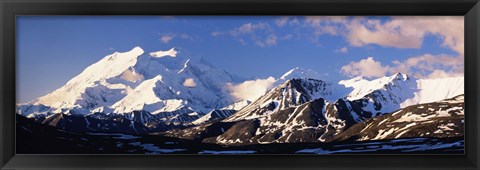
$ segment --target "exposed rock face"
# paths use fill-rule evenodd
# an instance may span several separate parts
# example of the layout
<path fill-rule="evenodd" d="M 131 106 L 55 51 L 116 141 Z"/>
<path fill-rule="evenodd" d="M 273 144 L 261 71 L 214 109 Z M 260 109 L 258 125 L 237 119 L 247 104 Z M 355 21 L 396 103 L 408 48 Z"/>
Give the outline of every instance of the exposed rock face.
<path fill-rule="evenodd" d="M 60 129 L 71 131 L 82 132 L 106 132 L 136 134 L 145 134 L 153 132 L 164 131 L 174 128 L 179 128 L 183 126 L 172 124 L 166 124 L 160 121 L 155 122 L 146 120 L 154 119 L 154 116 L 147 112 L 143 111 L 135 111 L 128 114 L 107 116 L 103 114 L 94 114 L 86 116 L 74 115 L 70 115 L 59 113 L 51 115 L 42 120 L 37 120 L 44 124 L 50 125 Z"/>
<path fill-rule="evenodd" d="M 357 124 L 337 136 L 334 140 L 377 140 L 403 138 L 422 137 L 436 138 L 453 137 L 460 137 L 464 135 L 464 96 L 461 95 L 453 98 L 437 102 L 415 105 L 401 109 L 393 113 L 371 119 Z"/>
<path fill-rule="evenodd" d="M 332 104 L 320 98 L 295 106 L 279 109 L 279 106 L 272 102 L 254 110 L 256 117 L 234 121 L 219 122 L 185 130 L 178 130 L 170 135 L 175 136 L 183 136 L 183 138 L 201 140 L 206 143 L 215 143 L 225 145 L 242 145 L 276 143 L 326 142 L 345 140 L 376 140 L 419 137 L 427 137 L 438 138 L 463 136 L 464 105 L 463 94 L 454 98 L 432 103 L 423 104 L 410 106 L 382 116 L 378 116 L 362 109 L 362 100 L 350 101 L 341 99 Z M 227 126 L 220 126 L 221 123 L 232 123 Z M 208 134 L 204 129 L 208 129 L 212 133 Z"/>
<path fill-rule="evenodd" d="M 210 123 L 178 130 L 172 130 L 162 133 L 162 134 L 166 136 L 179 138 L 184 139 L 202 141 L 203 139 L 212 137 L 217 136 L 223 134 L 227 130 L 231 128 L 235 123 L 236 122 L 221 122 L 217 121 L 217 122 Z"/>
<path fill-rule="evenodd" d="M 197 127 L 169 132 L 167 134 L 171 136 L 177 136 L 188 139 L 201 139 L 201 136 L 213 136 L 208 138 L 204 138 L 202 142 L 230 145 L 260 144 L 271 143 L 320 142 L 330 140 L 338 134 L 358 122 L 371 118 L 374 114 L 363 110 L 361 101 L 349 101 L 344 99 L 340 99 L 333 103 L 329 103 L 324 97 L 330 97 L 331 93 L 330 85 L 322 81 L 311 79 L 292 79 L 280 85 L 226 119 L 221 122 L 233 124 L 230 126 L 221 126 L 217 123 L 207 124 Z M 216 133 L 223 132 L 216 135 L 204 135 L 203 129 L 208 128 Z"/>

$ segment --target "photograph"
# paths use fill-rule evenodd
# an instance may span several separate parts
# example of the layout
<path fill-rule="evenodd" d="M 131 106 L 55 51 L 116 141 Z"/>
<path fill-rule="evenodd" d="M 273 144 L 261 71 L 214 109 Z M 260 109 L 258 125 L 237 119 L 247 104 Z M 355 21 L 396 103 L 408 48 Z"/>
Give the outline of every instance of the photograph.
<path fill-rule="evenodd" d="M 409 155 L 418 154 L 448 155 L 465 153 L 464 50 L 464 16 L 214 16 L 155 16 L 110 16 L 26 15 L 16 17 L 15 37 L 16 73 L 15 148 L 16 154 L 161 155 L 208 155 L 215 154 L 238 155 L 305 155 L 356 154 Z"/>

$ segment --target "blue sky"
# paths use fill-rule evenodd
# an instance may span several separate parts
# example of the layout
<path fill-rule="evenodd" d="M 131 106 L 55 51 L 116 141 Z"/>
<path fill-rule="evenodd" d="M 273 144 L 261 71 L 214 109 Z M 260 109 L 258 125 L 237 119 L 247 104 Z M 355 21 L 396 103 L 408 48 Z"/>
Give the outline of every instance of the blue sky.
<path fill-rule="evenodd" d="M 88 66 L 116 51 L 123 52 L 140 45 L 146 52 L 165 50 L 175 47 L 183 55 L 194 57 L 202 57 L 207 61 L 217 67 L 246 78 L 262 79 L 272 76 L 277 78 L 292 68 L 299 67 L 313 70 L 323 75 L 323 79 L 333 82 L 357 76 L 362 76 L 370 79 L 388 75 L 397 72 L 404 72 L 419 78 L 438 78 L 463 75 L 463 17 L 311 17 L 299 16 L 295 17 L 275 16 L 264 17 L 256 16 L 207 16 L 201 17 L 185 16 L 57 16 L 19 16 L 17 20 L 17 95 L 19 102 L 26 102 L 46 94 L 62 86 Z"/>

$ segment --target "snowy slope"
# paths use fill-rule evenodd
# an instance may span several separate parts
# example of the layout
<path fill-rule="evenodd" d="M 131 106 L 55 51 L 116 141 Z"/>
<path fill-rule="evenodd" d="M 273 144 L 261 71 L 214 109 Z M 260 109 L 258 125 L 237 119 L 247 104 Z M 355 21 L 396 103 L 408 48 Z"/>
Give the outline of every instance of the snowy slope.
<path fill-rule="evenodd" d="M 227 106 L 221 109 L 224 110 L 239 110 L 243 108 L 244 107 L 245 107 L 251 103 L 252 103 L 251 101 L 247 100 L 240 100 L 242 101 L 238 101 Z"/>
<path fill-rule="evenodd" d="M 417 88 L 418 90 L 414 93 L 414 97 L 407 100 L 401 104 L 402 108 L 412 105 L 419 104 L 428 103 L 450 98 L 457 96 L 464 93 L 464 77 L 451 77 L 453 78 L 434 79 L 428 80 L 430 79 L 417 80 Z"/>
<path fill-rule="evenodd" d="M 384 77 L 369 81 L 361 78 L 360 76 L 353 79 L 340 81 L 339 84 L 352 89 L 345 99 L 352 101 L 362 101 L 365 105 L 364 109 L 372 112 L 385 113 L 391 112 L 398 109 L 413 105 L 438 101 L 456 96 L 464 93 L 464 82 L 463 77 L 458 77 L 439 79 L 421 79 L 417 80 L 405 74 L 398 73 L 388 77 Z"/>
<path fill-rule="evenodd" d="M 144 81 L 128 95 L 119 101 L 112 105 L 112 108 L 115 108 L 114 113 L 126 113 L 134 111 L 143 110 L 147 111 L 153 114 L 155 114 L 161 111 L 174 111 L 180 109 L 184 104 L 182 100 L 175 99 L 175 93 L 168 88 L 162 81 L 162 76 L 159 75 L 155 77 Z"/>
<path fill-rule="evenodd" d="M 191 110 L 193 110 L 205 113 L 213 109 L 219 109 L 234 102 L 229 93 L 223 86 L 227 83 L 238 81 L 233 76 L 222 70 L 214 67 L 200 59 L 190 59 L 180 56 L 173 58 L 169 57 L 157 58 L 143 58 L 139 64 L 134 67 L 147 78 L 152 78 L 160 74 L 163 78 L 162 83 L 166 89 L 157 89 L 157 91 L 164 93 L 173 93 L 173 96 L 162 98 L 165 100 L 173 100 L 171 101 L 181 100 L 185 108 L 191 107 Z M 173 111 L 172 109 L 179 107 L 174 107 L 171 109 L 158 110 L 161 111 Z M 129 100 L 140 100 L 137 98 L 133 97 Z M 168 107 L 168 104 L 164 106 Z"/>
<path fill-rule="evenodd" d="M 130 68 L 134 66 L 137 62 L 137 58 L 145 52 L 139 47 L 135 47 L 130 51 L 122 53 L 114 53 L 105 57 L 96 63 L 88 67 L 77 76 L 70 80 L 65 85 L 51 93 L 39 98 L 35 103 L 36 105 L 40 104 L 57 108 L 72 108 L 76 106 L 80 106 L 86 108 L 94 107 L 94 105 L 108 105 L 121 98 L 125 95 L 129 88 L 130 87 L 123 84 L 111 84 L 107 82 L 108 79 L 120 76 Z"/>
<path fill-rule="evenodd" d="M 405 74 L 398 73 L 388 77 L 384 77 L 380 78 L 370 81 L 360 78 L 362 77 L 357 77 L 353 79 L 349 80 L 343 80 L 338 83 L 342 85 L 348 88 L 348 87 L 352 87 L 353 89 L 347 97 L 348 100 L 356 100 L 360 99 L 369 94 L 377 90 L 386 90 L 387 86 L 394 86 L 402 89 L 396 89 L 398 94 L 401 90 L 402 93 L 410 93 L 416 89 L 415 84 L 414 86 L 415 80 Z"/>
<path fill-rule="evenodd" d="M 144 54 L 144 50 L 139 47 L 136 47 L 130 51 L 122 53 L 117 52 L 107 56 L 88 67 L 84 71 L 60 88 L 28 104 L 20 105 L 18 112 L 26 116 L 30 114 L 43 115 L 54 113 L 64 113 L 84 115 L 91 114 L 98 112 L 119 114 L 144 110 L 156 114 L 161 112 L 178 113 L 184 113 L 197 111 L 204 114 L 214 109 L 220 109 L 234 102 L 229 93 L 223 86 L 227 83 L 242 81 L 237 77 L 231 75 L 223 70 L 214 67 L 201 59 L 190 59 L 178 54 L 175 48 L 165 51 L 158 51 Z M 40 109 L 34 109 L 27 105 L 33 105 Z"/>
<path fill-rule="evenodd" d="M 355 140 L 379 140 L 416 137 L 440 138 L 447 137 L 460 137 L 464 135 L 464 95 L 459 95 L 455 97 L 439 101 L 410 106 L 396 111 L 393 113 L 371 119 L 365 122 L 359 123 L 336 137 L 336 140 L 354 139 Z"/>

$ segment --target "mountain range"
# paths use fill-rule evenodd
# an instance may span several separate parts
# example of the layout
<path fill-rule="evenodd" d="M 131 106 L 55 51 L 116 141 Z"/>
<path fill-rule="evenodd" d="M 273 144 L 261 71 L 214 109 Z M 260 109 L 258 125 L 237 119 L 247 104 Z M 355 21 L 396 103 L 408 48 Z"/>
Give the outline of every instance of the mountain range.
<path fill-rule="evenodd" d="M 252 101 L 235 99 L 226 85 L 243 83 L 247 79 L 231 74 L 210 64 L 202 59 L 189 58 L 181 55 L 173 48 L 169 50 L 146 53 L 138 46 L 129 51 L 121 53 L 116 52 L 91 65 L 58 89 L 29 103 L 17 104 L 17 114 L 30 118 L 40 123 L 71 131 L 84 132 L 115 132 L 134 134 L 152 134 L 226 145 L 241 145 L 274 143 L 329 142 L 341 140 L 370 140 L 393 139 L 405 137 L 442 137 L 463 136 L 464 77 L 456 77 L 440 79 L 416 79 L 406 74 L 400 73 L 372 80 L 357 77 L 335 83 L 324 81 L 319 74 L 311 70 L 295 67 L 273 81 L 273 87 L 264 94 Z"/>

